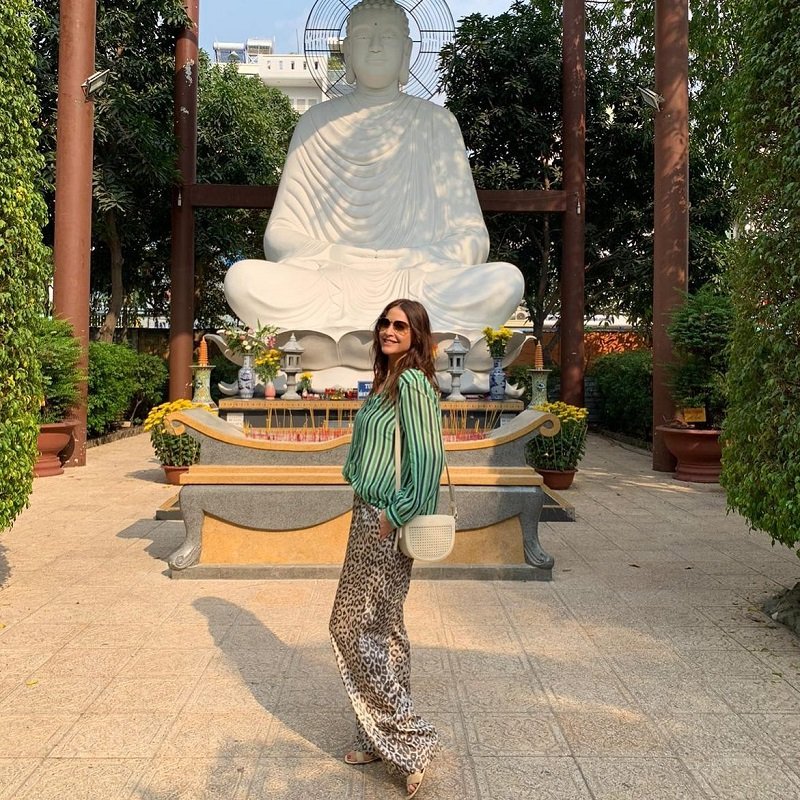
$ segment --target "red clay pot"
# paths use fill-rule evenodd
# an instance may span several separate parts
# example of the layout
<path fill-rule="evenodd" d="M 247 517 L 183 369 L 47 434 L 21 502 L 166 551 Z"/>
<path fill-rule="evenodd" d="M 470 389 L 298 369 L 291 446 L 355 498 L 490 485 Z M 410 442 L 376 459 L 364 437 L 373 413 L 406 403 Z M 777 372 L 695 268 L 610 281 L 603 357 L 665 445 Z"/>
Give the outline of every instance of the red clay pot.
<path fill-rule="evenodd" d="M 720 431 L 715 429 L 703 429 L 683 428 L 661 425 L 656 428 L 662 434 L 664 443 L 669 452 L 678 460 L 674 478 L 681 481 L 704 483 L 718 483 L 721 471 L 721 445 L 719 439 Z"/>
<path fill-rule="evenodd" d="M 70 444 L 74 423 L 70 422 L 60 422 L 58 423 L 49 423 L 40 425 L 37 440 L 37 445 L 39 456 L 34 467 L 34 477 L 44 477 L 58 475 L 64 472 L 59 455 Z"/>
<path fill-rule="evenodd" d="M 577 470 L 552 470 L 540 468 L 535 468 L 538 473 L 542 476 L 544 484 L 550 488 L 557 491 L 568 489 L 572 484 Z"/>

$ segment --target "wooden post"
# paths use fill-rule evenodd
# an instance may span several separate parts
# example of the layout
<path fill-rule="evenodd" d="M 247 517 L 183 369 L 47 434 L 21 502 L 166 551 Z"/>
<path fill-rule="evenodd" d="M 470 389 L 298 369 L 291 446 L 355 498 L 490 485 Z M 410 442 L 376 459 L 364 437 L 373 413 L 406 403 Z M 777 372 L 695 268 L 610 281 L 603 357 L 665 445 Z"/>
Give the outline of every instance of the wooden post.
<path fill-rule="evenodd" d="M 561 400 L 581 407 L 584 402 L 584 324 L 585 302 L 585 29 L 585 0 L 564 0 L 563 19 L 563 149 L 564 169 L 563 186 L 566 197 L 566 207 L 563 218 L 563 246 L 560 294 L 561 300 L 560 336 L 561 352 Z"/>
<path fill-rule="evenodd" d="M 188 198 L 189 188 L 196 180 L 198 51 L 199 0 L 183 0 L 190 21 L 177 40 L 174 85 L 175 108 L 174 113 L 174 126 L 179 149 L 178 164 L 180 183 L 173 191 L 170 308 L 169 396 L 171 400 L 192 397 L 192 374 L 191 367 L 193 348 L 194 304 L 194 209 Z"/>
<path fill-rule="evenodd" d="M 70 322 L 81 345 L 80 368 L 85 375 L 88 370 L 91 228 L 92 208 L 93 103 L 87 100 L 81 85 L 94 71 L 96 7 L 94 0 L 63 0 L 60 4 L 60 39 L 59 46 L 55 198 L 53 306 L 55 315 Z M 70 420 L 75 422 L 73 451 L 67 457 L 66 466 L 81 466 L 86 464 L 87 385 L 84 380 L 80 386 L 80 401 L 71 413 Z"/>
<path fill-rule="evenodd" d="M 661 108 L 656 114 L 655 125 L 653 335 L 653 470 L 672 471 L 676 464 L 655 427 L 673 418 L 675 409 L 668 386 L 668 366 L 673 360 L 672 346 L 666 331 L 672 310 L 681 303 L 688 286 L 689 205 L 688 190 L 689 169 L 688 144 L 688 0 L 656 0 L 656 41 L 655 68 L 656 92 L 664 98 Z"/>

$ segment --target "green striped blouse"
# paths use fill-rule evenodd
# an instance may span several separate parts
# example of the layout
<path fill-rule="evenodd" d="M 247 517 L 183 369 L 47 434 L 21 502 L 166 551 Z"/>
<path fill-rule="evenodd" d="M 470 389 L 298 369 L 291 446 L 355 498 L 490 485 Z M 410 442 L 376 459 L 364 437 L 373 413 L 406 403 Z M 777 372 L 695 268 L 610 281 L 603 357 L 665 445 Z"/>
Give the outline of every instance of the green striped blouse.
<path fill-rule="evenodd" d="M 398 400 L 393 406 L 379 394 L 371 395 L 356 415 L 351 446 L 343 468 L 343 476 L 358 496 L 371 505 L 384 509 L 389 522 L 395 527 L 401 526 L 419 514 L 435 513 L 444 458 L 441 430 L 441 416 L 436 393 L 422 372 L 416 369 L 408 369 L 402 372 L 398 380 Z M 395 490 L 394 435 L 396 413 L 399 414 L 402 446 L 401 489 Z"/>

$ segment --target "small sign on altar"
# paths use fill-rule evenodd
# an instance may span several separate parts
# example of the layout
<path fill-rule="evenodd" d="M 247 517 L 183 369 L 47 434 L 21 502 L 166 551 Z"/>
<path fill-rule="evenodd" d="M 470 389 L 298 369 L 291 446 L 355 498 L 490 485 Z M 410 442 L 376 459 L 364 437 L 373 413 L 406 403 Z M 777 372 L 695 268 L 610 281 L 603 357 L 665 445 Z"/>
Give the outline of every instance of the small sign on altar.
<path fill-rule="evenodd" d="M 368 397 L 372 389 L 373 381 L 358 381 L 357 388 L 357 393 L 358 399 L 364 399 Z"/>

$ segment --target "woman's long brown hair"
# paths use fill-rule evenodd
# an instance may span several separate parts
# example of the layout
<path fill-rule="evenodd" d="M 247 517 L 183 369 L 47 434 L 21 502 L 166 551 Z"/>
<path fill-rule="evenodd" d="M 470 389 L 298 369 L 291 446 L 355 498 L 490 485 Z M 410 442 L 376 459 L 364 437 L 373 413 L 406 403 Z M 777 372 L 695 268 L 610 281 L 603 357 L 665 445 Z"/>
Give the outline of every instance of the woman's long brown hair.
<path fill-rule="evenodd" d="M 372 349 L 374 372 L 372 393 L 380 392 L 393 405 L 397 399 L 399 377 L 403 371 L 414 368 L 419 369 L 438 393 L 439 388 L 435 377 L 434 360 L 434 345 L 428 313 L 421 303 L 408 299 L 398 299 L 389 303 L 379 317 L 385 317 L 392 308 L 399 307 L 405 314 L 409 322 L 411 341 L 409 350 L 401 357 L 394 370 L 389 371 L 389 357 L 382 353 L 377 322 L 374 328 Z"/>

